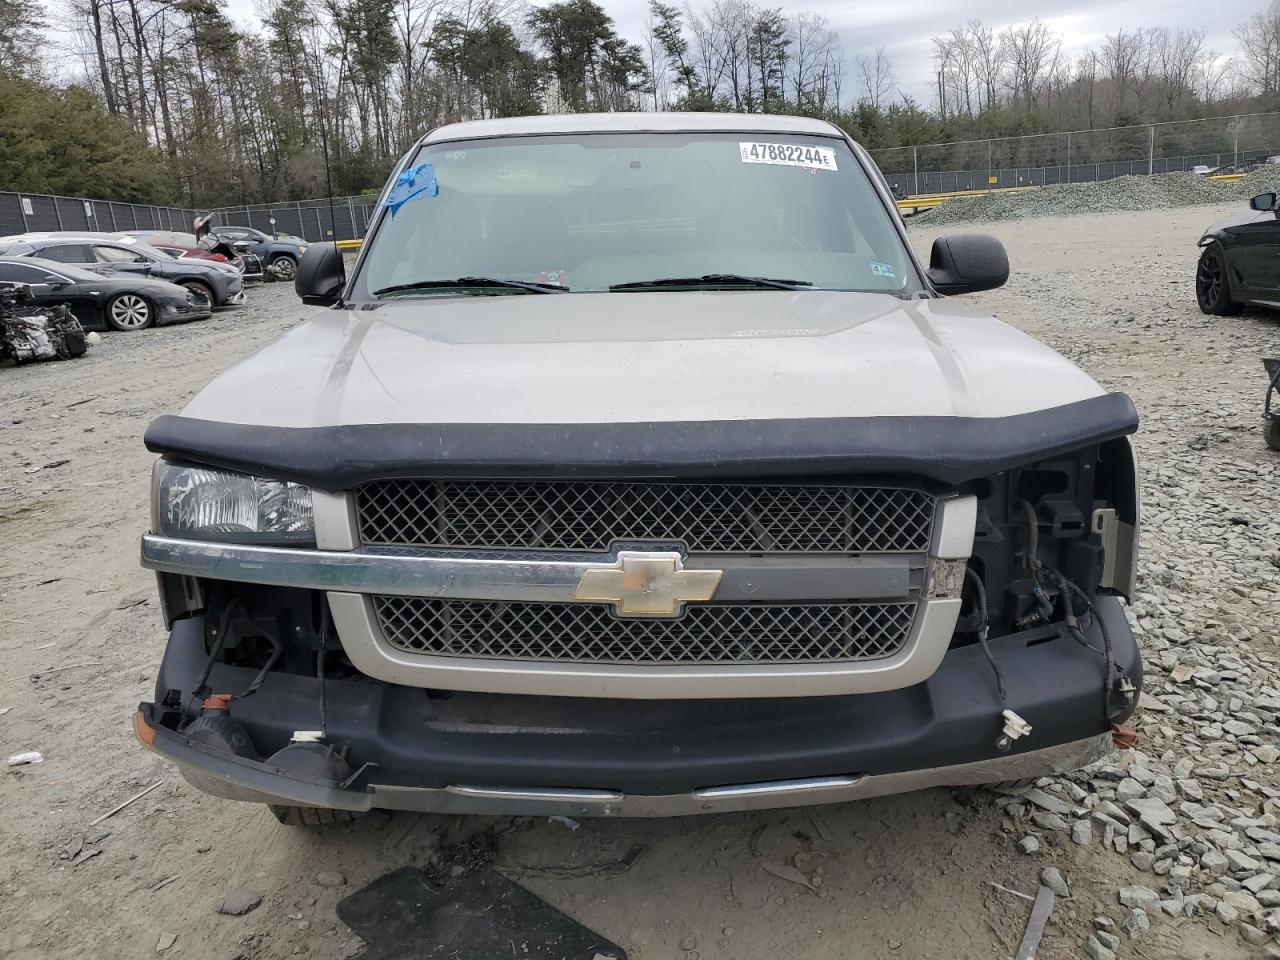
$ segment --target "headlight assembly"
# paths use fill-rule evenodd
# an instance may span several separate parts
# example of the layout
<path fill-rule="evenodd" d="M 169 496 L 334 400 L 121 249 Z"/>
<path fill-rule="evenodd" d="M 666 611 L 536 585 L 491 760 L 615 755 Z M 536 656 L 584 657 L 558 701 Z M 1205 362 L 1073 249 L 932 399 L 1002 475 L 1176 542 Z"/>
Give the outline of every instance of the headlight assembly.
<path fill-rule="evenodd" d="M 175 464 L 162 460 L 156 464 L 153 474 L 153 529 L 159 534 L 175 538 L 242 543 L 279 543 L 293 545 L 315 545 L 311 488 L 297 483 L 260 478 L 208 467 Z"/>

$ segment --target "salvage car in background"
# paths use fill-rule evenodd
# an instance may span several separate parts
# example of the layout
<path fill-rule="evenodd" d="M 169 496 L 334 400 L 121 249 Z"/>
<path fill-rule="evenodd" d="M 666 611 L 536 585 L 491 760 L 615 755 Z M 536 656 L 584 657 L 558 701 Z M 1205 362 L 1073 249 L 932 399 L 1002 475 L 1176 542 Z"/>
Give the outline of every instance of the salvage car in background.
<path fill-rule="evenodd" d="M 305 303 L 333 306 L 212 381 L 179 414 L 151 423 L 153 529 L 143 538 L 143 565 L 156 571 L 169 638 L 153 696 L 135 715 L 136 736 L 211 794 L 272 804 L 284 823 L 321 823 L 375 807 L 459 813 L 660 816 L 830 802 L 918 789 L 1026 778 L 1077 767 L 1105 756 L 1138 698 L 1142 660 L 1119 598 L 1134 591 L 1138 514 L 1134 407 L 1039 341 L 947 296 L 994 288 L 1009 276 L 1005 249 L 990 236 L 941 236 L 920 264 L 874 161 L 836 126 L 808 118 L 674 113 L 561 115 L 462 123 L 433 129 L 399 163 L 352 274 L 334 243 L 312 245 L 294 283 Z"/>
<path fill-rule="evenodd" d="M 304 239 L 286 234 L 270 235 L 250 227 L 232 225 L 210 226 L 210 231 L 222 241 L 240 249 L 242 244 L 247 244 L 246 250 L 260 259 L 268 273 L 277 279 L 290 280 L 295 276 L 297 264 L 306 251 L 309 244 Z"/>
<path fill-rule="evenodd" d="M 240 251 L 208 234 L 198 240 L 195 234 L 170 231 L 128 231 L 123 235 L 137 238 L 154 248 L 177 258 L 187 258 L 206 259 L 231 263 L 237 267 L 245 279 L 257 279 L 263 276 L 262 260 L 246 250 Z"/>
<path fill-rule="evenodd" d="M 78 265 L 102 273 L 126 273 L 142 275 L 184 286 L 216 307 L 238 304 L 244 300 L 243 278 L 239 270 L 230 263 L 195 259 L 175 259 L 134 238 L 121 235 L 60 232 L 56 233 L 32 233 L 0 239 L 0 256 L 34 256 L 61 263 Z"/>
<path fill-rule="evenodd" d="M 66 304 L 85 328 L 136 331 L 155 325 L 208 318 L 211 314 L 210 305 L 187 288 L 161 280 L 135 275 L 105 275 L 76 266 L 44 259 L 25 257 L 0 257 L 0 281 L 24 284 L 30 288 L 33 305 L 40 306 Z"/>
<path fill-rule="evenodd" d="M 1267 192 L 1250 198 L 1248 210 L 1213 224 L 1204 232 L 1198 243 L 1202 251 L 1197 264 L 1195 279 L 1197 302 L 1202 312 L 1215 315 L 1233 315 L 1247 304 L 1280 308 L 1280 214 L 1277 210 L 1277 193 Z"/>

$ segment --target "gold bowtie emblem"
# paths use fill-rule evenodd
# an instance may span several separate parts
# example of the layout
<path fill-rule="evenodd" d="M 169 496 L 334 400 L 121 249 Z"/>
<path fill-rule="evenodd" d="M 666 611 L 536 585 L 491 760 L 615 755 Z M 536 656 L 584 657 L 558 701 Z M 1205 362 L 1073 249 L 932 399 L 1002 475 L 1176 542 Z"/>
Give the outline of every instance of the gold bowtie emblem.
<path fill-rule="evenodd" d="M 723 570 L 684 569 L 681 554 L 638 551 L 621 551 L 615 568 L 586 571 L 576 589 L 575 596 L 578 600 L 608 602 L 615 605 L 615 612 L 621 616 L 644 617 L 674 617 L 680 613 L 685 602 L 707 601 L 712 598 L 723 576 Z"/>

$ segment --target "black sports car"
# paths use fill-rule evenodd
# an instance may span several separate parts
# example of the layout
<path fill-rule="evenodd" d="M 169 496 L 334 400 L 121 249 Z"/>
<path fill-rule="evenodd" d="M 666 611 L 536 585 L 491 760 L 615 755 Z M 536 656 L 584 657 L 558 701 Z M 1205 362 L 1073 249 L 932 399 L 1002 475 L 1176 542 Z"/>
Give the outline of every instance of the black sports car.
<path fill-rule="evenodd" d="M 94 272 L 113 275 L 132 274 L 164 280 L 187 287 L 216 307 L 238 304 L 244 301 L 243 278 L 239 270 L 231 264 L 199 259 L 176 259 L 151 247 L 140 239 L 122 235 L 64 232 L 32 233 L 0 238 L 0 256 L 31 256 L 66 264 L 79 265 Z"/>
<path fill-rule="evenodd" d="M 212 314 L 209 304 L 186 288 L 164 281 L 131 275 L 103 275 L 72 265 L 31 257 L 0 257 L 0 280 L 25 284 L 30 287 L 35 305 L 53 305 L 65 302 L 83 326 L 90 329 L 139 330 L 153 325 L 206 318 Z"/>
<path fill-rule="evenodd" d="M 1245 303 L 1280 308 L 1280 213 L 1277 209 L 1277 193 L 1265 193 L 1251 198 L 1249 210 L 1214 224 L 1206 230 L 1198 242 L 1202 250 L 1196 270 L 1196 293 L 1200 309 L 1206 314 L 1227 315 L 1238 312 Z"/>

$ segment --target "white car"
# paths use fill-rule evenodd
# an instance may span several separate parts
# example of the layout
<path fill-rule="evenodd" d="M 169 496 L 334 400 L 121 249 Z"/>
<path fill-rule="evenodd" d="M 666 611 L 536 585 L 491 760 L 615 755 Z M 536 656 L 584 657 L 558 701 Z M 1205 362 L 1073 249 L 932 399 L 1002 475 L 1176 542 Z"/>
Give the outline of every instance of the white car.
<path fill-rule="evenodd" d="M 294 282 L 306 302 L 331 306 L 205 386 L 181 413 L 152 423 L 154 523 L 142 542 L 143 565 L 158 572 L 169 638 L 152 701 L 134 718 L 138 737 L 211 794 L 270 803 L 285 823 L 321 823 L 375 808 L 486 813 L 657 816 L 837 801 L 927 787 L 1019 779 L 1072 768 L 1105 755 L 1136 702 L 1142 663 L 1119 598 L 1133 591 L 1138 517 L 1134 407 L 1043 344 L 951 297 L 1003 284 L 1009 263 L 999 242 L 977 235 L 938 238 L 927 266 L 916 260 L 886 184 L 864 150 L 827 122 L 779 116 L 656 113 L 552 116 L 457 123 L 424 135 L 393 172 L 352 273 L 333 244 L 312 244 Z"/>

